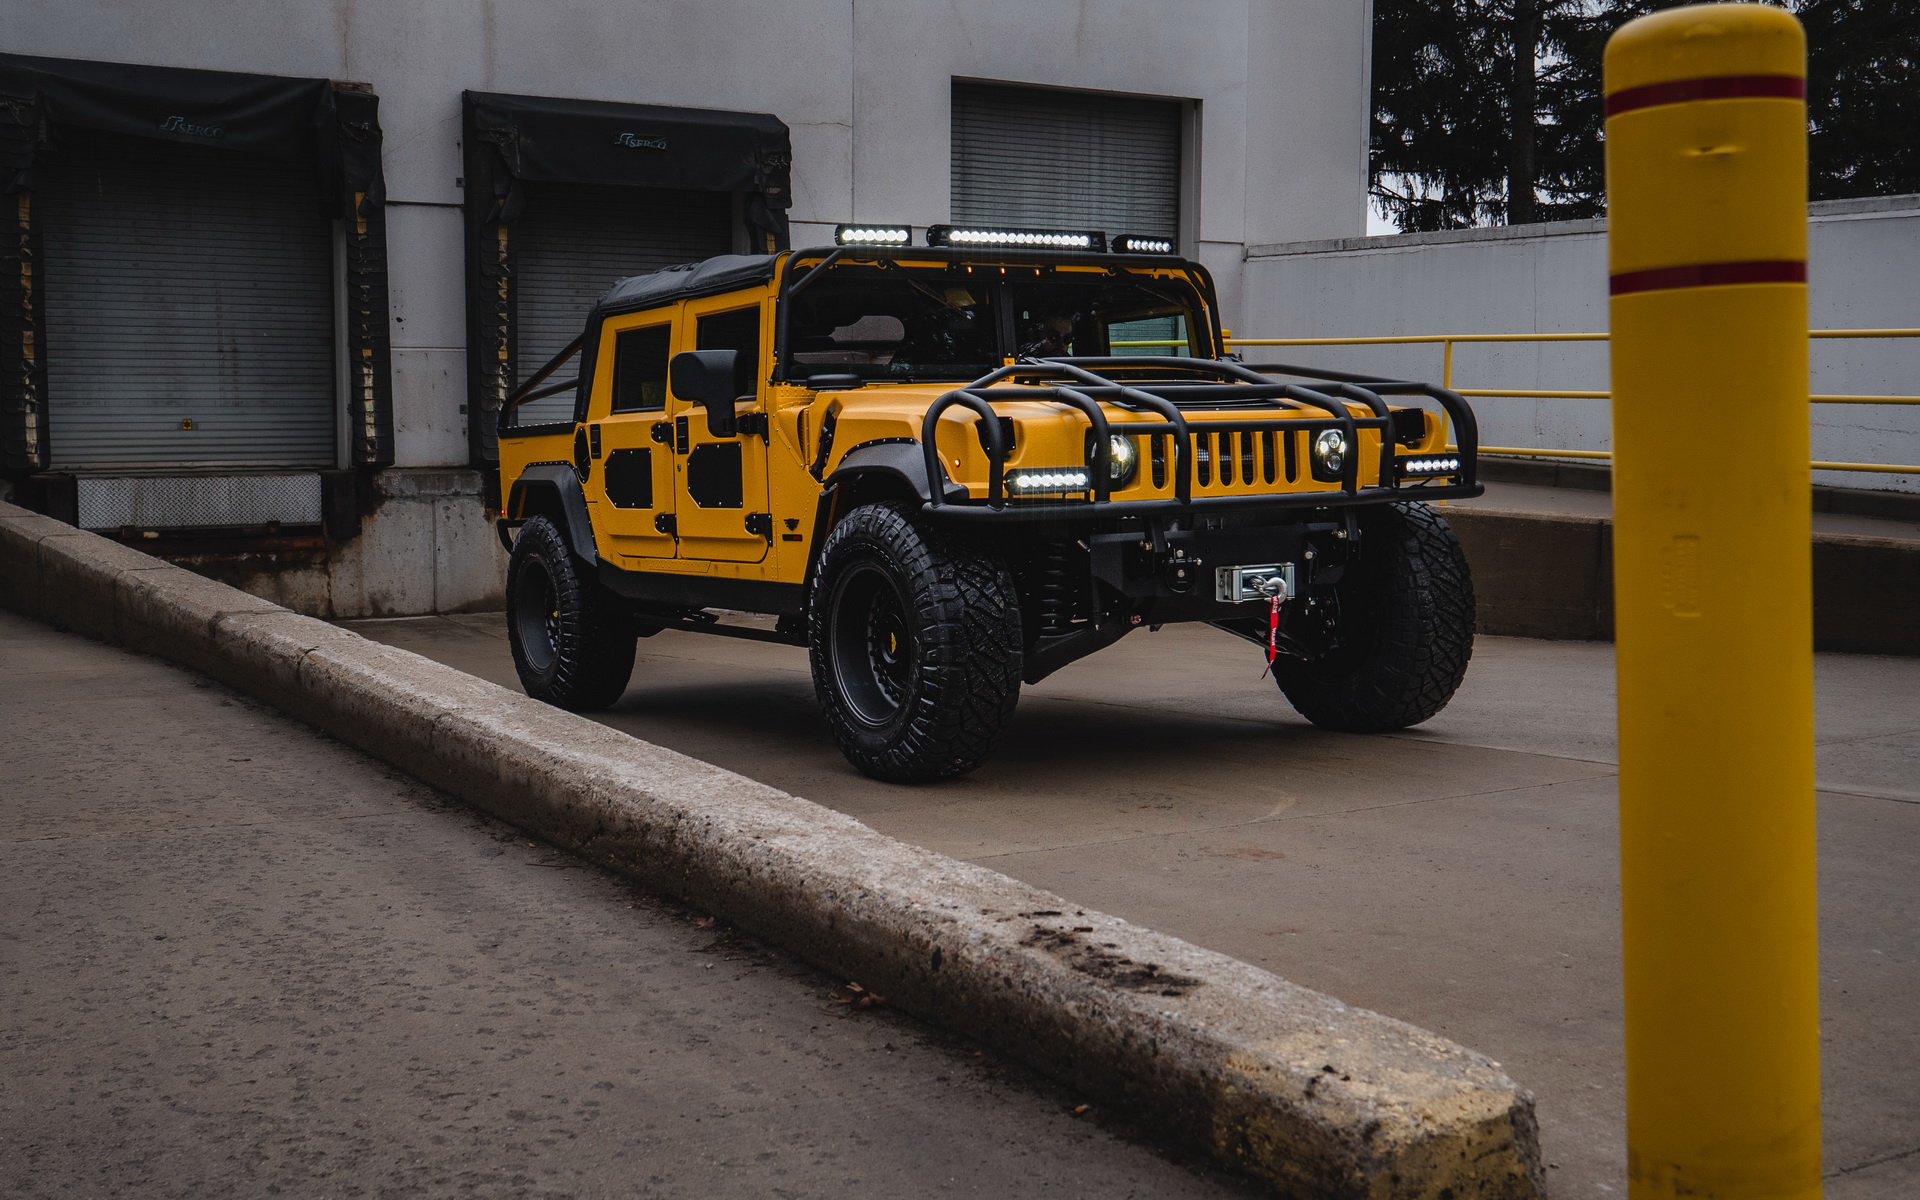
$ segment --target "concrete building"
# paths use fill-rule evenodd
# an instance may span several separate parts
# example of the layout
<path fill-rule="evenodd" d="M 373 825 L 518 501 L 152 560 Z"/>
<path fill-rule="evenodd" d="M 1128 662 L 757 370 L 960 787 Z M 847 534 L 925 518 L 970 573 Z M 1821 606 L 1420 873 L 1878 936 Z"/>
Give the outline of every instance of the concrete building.
<path fill-rule="evenodd" d="M 1120 0 L 1069 3 L 687 0 L 637 5 L 600 0 L 190 3 L 159 12 L 133 0 L 20 0 L 0 51 L 0 170 L 9 229 L 0 251 L 0 450 L 12 494 L 87 527 L 110 531 L 303 610 L 326 616 L 402 614 L 497 605 L 502 566 L 486 488 L 493 406 L 576 333 L 587 303 L 615 278 L 719 252 L 823 244 L 839 221 L 995 221 L 1165 235 L 1216 271 L 1229 313 L 1241 311 L 1246 247 L 1348 237 L 1363 232 L 1369 6 L 1362 0 L 1232 0 L 1175 6 Z"/>

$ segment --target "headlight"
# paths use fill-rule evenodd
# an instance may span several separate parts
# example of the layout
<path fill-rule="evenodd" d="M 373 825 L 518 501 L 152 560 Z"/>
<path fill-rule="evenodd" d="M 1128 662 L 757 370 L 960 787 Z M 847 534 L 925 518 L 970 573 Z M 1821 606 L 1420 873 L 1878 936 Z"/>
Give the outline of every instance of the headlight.
<path fill-rule="evenodd" d="M 1122 487 L 1132 480 L 1138 468 L 1138 451 L 1132 438 L 1121 434 L 1111 434 L 1109 440 L 1111 459 L 1110 486 L 1114 488 Z M 1089 431 L 1087 457 L 1090 472 L 1097 469 L 1092 435 Z"/>
<path fill-rule="evenodd" d="M 1317 433 L 1312 441 L 1311 454 L 1314 476 L 1324 481 L 1333 481 L 1341 478 L 1349 448 L 1346 434 L 1340 430 L 1328 429 Z"/>

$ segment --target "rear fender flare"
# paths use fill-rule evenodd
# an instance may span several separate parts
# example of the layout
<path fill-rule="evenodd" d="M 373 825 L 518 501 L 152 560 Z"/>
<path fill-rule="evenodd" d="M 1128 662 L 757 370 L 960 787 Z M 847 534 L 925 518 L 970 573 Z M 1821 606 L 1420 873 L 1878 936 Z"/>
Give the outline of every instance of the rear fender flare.
<path fill-rule="evenodd" d="M 514 482 L 510 491 L 505 514 L 507 519 L 517 521 L 525 520 L 529 509 L 547 507 L 537 501 L 535 497 L 551 497 L 555 501 L 571 548 L 576 557 L 589 564 L 597 564 L 598 558 L 591 521 L 578 475 L 570 463 L 539 463 L 529 465 Z"/>

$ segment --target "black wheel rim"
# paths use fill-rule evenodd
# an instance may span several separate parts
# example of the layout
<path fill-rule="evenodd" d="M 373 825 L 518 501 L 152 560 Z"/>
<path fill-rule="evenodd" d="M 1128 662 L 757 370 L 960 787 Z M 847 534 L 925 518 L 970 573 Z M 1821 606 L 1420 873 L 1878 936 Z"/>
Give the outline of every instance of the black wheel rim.
<path fill-rule="evenodd" d="M 537 559 L 528 559 L 516 578 L 513 596 L 514 623 L 522 651 L 530 667 L 539 672 L 549 671 L 557 663 L 560 634 L 560 619 L 555 589 L 546 567 Z"/>
<path fill-rule="evenodd" d="M 912 677 L 914 650 L 906 618 L 906 606 L 898 588 L 888 576 L 873 566 L 860 566 L 845 573 L 834 589 L 829 620 L 829 655 L 839 691 L 854 716 L 864 724 L 877 727 L 891 723 L 903 709 Z"/>

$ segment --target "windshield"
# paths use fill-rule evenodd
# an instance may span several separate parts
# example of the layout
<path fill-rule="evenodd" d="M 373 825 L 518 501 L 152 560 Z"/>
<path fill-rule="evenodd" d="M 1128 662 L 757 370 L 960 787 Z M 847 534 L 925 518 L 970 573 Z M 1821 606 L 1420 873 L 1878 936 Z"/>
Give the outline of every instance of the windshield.
<path fill-rule="evenodd" d="M 959 381 L 978 378 L 1001 364 L 988 300 L 992 285 L 974 281 L 954 282 L 936 273 L 884 272 L 869 268 L 836 269 L 792 297 L 788 328 L 789 377 L 803 379 L 815 374 L 851 374 L 859 377 Z"/>
<path fill-rule="evenodd" d="M 860 265 L 834 268 L 788 299 L 787 377 L 797 380 L 832 374 L 905 381 L 963 382 L 985 375 L 1013 357 L 1140 355 L 1194 356 L 1193 331 L 1200 318 L 1197 295 L 1181 281 L 1092 273 L 1060 273 L 1007 281 L 937 269 L 892 269 Z"/>
<path fill-rule="evenodd" d="M 1008 295 L 1015 317 L 1015 354 L 1021 357 L 1147 355 L 1191 357 L 1192 292 L 1174 281 L 1089 275 L 1058 275 L 1008 284 Z M 1140 342 L 1175 343 L 1170 345 L 1129 345 Z"/>

